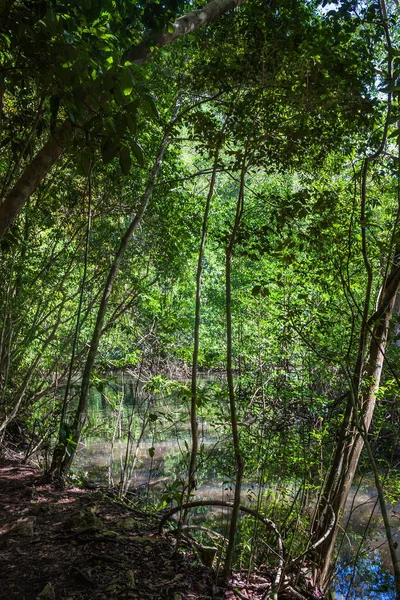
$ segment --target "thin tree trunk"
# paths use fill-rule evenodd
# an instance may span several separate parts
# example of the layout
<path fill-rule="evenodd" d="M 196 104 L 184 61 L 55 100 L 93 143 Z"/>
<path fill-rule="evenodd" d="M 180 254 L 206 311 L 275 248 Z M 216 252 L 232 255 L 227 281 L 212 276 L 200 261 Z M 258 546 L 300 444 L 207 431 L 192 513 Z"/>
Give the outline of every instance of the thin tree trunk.
<path fill-rule="evenodd" d="M 61 321 L 61 316 L 63 307 L 61 306 L 57 315 L 57 319 L 52 328 L 50 335 L 45 340 L 40 351 L 30 366 L 26 376 L 23 382 L 15 396 L 13 402 L 13 406 L 11 412 L 5 416 L 4 420 L 0 425 L 0 445 L 2 444 L 6 430 L 10 422 L 17 416 L 26 392 L 33 376 L 42 358 L 45 351 L 49 345 L 54 339 Z"/>
<path fill-rule="evenodd" d="M 246 169 L 246 152 L 245 154 L 241 172 L 239 193 L 237 202 L 235 219 L 230 238 L 230 242 L 226 250 L 225 274 L 226 282 L 226 324 L 227 346 L 227 381 L 229 397 L 230 416 L 232 437 L 236 472 L 234 497 L 231 516 L 228 542 L 223 571 L 223 577 L 225 581 L 228 581 L 231 571 L 235 542 L 241 495 L 241 487 L 243 476 L 244 466 L 240 446 L 239 432 L 236 411 L 236 403 L 233 378 L 232 349 L 232 329 L 231 266 L 233 251 L 236 241 L 238 231 L 243 213 L 244 197 L 244 184 Z"/>
<path fill-rule="evenodd" d="M 379 389 L 387 346 L 390 322 L 400 284 L 400 247 L 396 246 L 392 265 L 389 275 L 384 278 L 377 308 L 370 318 L 368 318 L 372 280 L 372 274 L 366 254 L 365 237 L 365 227 L 363 226 L 362 236 L 363 242 L 363 253 L 368 279 L 357 359 L 344 415 L 332 465 L 321 496 L 321 500 L 317 511 L 318 537 L 326 529 L 330 511 L 333 510 L 336 516 L 336 526 L 319 550 L 321 566 L 321 584 L 325 585 L 329 580 L 333 554 L 339 527 L 339 520 L 352 484 L 366 436 L 370 427 L 375 407 L 377 393 Z M 393 241 L 399 226 L 400 210 L 400 189 L 398 190 L 398 212 L 393 230 Z M 367 172 L 364 168 L 362 185 L 363 205 L 365 201 L 365 182 Z M 366 364 L 364 359 L 368 356 Z"/>
<path fill-rule="evenodd" d="M 397 600 L 400 600 L 400 562 L 397 553 L 397 544 L 394 539 L 386 505 L 384 489 L 382 485 L 378 467 L 375 460 L 370 443 L 366 434 L 363 433 L 363 438 L 370 462 L 374 474 L 375 484 L 377 490 L 379 503 L 380 507 L 390 554 L 394 572 L 395 586 Z"/>
<path fill-rule="evenodd" d="M 379 389 L 387 343 L 390 322 L 397 293 L 400 284 L 399 251 L 396 248 L 396 258 L 384 289 L 376 312 L 379 316 L 372 331 L 369 346 L 369 357 L 365 370 L 362 366 L 365 349 L 362 345 L 363 341 L 361 338 L 356 368 L 361 370 L 355 373 L 352 384 L 353 389 L 349 392 L 347 404 L 333 463 L 322 495 L 321 502 L 318 512 L 320 522 L 318 531 L 320 535 L 326 525 L 330 508 L 335 512 L 337 523 L 332 534 L 320 548 L 320 553 L 322 566 L 321 581 L 323 585 L 329 580 L 330 571 L 335 542 L 338 535 L 339 519 L 344 507 L 355 473 L 364 443 L 363 435 L 367 435 L 372 419 L 375 407 L 377 393 Z M 356 415 L 354 407 L 354 402 L 358 403 Z M 367 324 L 367 329 L 372 323 L 371 318 Z"/>
<path fill-rule="evenodd" d="M 13 286 L 15 256 L 14 254 L 11 260 L 9 279 L 6 284 L 5 299 L 2 323 L 0 338 L 0 389 L 2 389 L 2 402 L 4 402 L 6 392 L 10 359 L 10 348 L 12 336 L 12 322 L 10 306 Z"/>
<path fill-rule="evenodd" d="M 357 428 L 355 414 L 353 408 L 353 391 L 350 391 L 346 410 L 346 414 L 342 426 L 342 434 L 336 449 L 336 457 L 322 499 L 323 515 L 328 514 L 328 505 L 332 508 L 338 521 L 344 507 L 355 473 L 364 443 L 362 435 Z M 376 396 L 379 388 L 387 342 L 387 337 L 394 299 L 384 317 L 374 329 L 370 345 L 370 355 L 365 380 L 371 382 L 360 398 L 358 406 L 360 423 L 366 434 L 369 430 L 375 406 Z M 321 580 L 324 584 L 328 579 L 339 522 L 332 533 L 320 550 L 323 561 Z"/>
<path fill-rule="evenodd" d="M 65 435 L 64 435 L 69 393 L 73 371 L 79 334 L 82 324 L 81 320 L 83 300 L 86 284 L 88 262 L 91 222 L 92 200 L 92 186 L 91 182 L 92 174 L 92 164 L 91 164 L 88 179 L 88 210 L 85 240 L 84 266 L 78 305 L 78 309 L 72 345 L 70 361 L 61 412 L 59 426 L 58 443 L 54 450 L 52 462 L 50 469 L 50 473 L 56 470 L 63 458 L 65 450 Z"/>
<path fill-rule="evenodd" d="M 219 152 L 217 149 L 215 157 L 210 184 L 205 206 L 202 227 L 202 235 L 199 250 L 196 278 L 196 291 L 195 312 L 194 335 L 194 341 L 191 378 L 191 409 L 190 416 L 192 447 L 188 475 L 188 486 L 187 503 L 189 500 L 190 494 L 195 487 L 195 474 L 198 449 L 198 433 L 197 410 L 197 373 L 198 363 L 199 341 L 200 317 L 202 276 L 204 256 L 208 225 L 208 220 L 211 202 L 214 192 Z"/>
<path fill-rule="evenodd" d="M 37 188 L 40 183 L 50 171 L 67 146 L 72 134 L 71 124 L 69 120 L 61 125 L 49 139 L 31 162 L 25 169 L 21 176 L 0 206 L 0 239 L 2 239 L 10 226 L 14 221 L 31 195 Z M 184 36 L 198 28 L 217 19 L 225 13 L 243 4 L 245 0 L 213 0 L 200 9 L 190 12 L 180 18 L 171 26 L 174 32 L 170 33 L 171 27 L 157 36 L 142 42 L 132 49 L 125 52 L 122 60 L 141 65 L 145 63 L 157 49 L 163 47 Z"/>
<path fill-rule="evenodd" d="M 169 127 L 163 138 L 157 158 L 150 175 L 150 178 L 135 216 L 131 222 L 122 239 L 118 250 L 111 266 L 107 279 L 100 304 L 89 350 L 82 378 L 79 401 L 72 427 L 69 444 L 65 446 L 61 461 L 54 455 L 54 463 L 52 467 L 52 477 L 61 477 L 66 474 L 72 463 L 77 445 L 79 441 L 82 429 L 86 420 L 91 376 L 100 340 L 109 299 L 127 247 L 147 208 L 169 141 Z"/>

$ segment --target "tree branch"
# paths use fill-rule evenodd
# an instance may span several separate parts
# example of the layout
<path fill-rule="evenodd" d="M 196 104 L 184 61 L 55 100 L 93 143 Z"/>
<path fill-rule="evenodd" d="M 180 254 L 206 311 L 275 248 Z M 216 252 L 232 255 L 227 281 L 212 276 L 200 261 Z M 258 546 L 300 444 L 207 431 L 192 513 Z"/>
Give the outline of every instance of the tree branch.
<path fill-rule="evenodd" d="M 246 0 L 213 0 L 201 8 L 193 11 L 177 19 L 174 24 L 160 34 L 156 34 L 151 40 L 144 40 L 135 47 L 125 52 L 122 59 L 122 63 L 129 62 L 139 65 L 143 64 L 150 58 L 157 48 L 161 48 L 169 44 L 175 40 L 184 36 L 196 29 L 219 18 L 226 12 L 240 6 Z"/>

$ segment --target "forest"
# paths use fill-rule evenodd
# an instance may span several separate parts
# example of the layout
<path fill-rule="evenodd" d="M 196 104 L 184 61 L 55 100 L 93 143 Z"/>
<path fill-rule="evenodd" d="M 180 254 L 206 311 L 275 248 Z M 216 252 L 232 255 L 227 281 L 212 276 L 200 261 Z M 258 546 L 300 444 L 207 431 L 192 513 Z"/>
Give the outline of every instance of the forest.
<path fill-rule="evenodd" d="M 57 593 L 47 587 L 5 598 L 141 598 L 350 599 L 400 600 L 400 441 L 400 8 L 398 0 L 158 0 L 0 0 L 0 465 L 35 465 L 49 490 L 89 485 L 120 504 L 159 520 L 159 531 L 174 536 L 218 582 L 218 590 L 193 596 L 181 590 L 115 592 Z M 352 523 L 365 501 L 372 510 L 366 519 Z M 80 578 L 90 589 L 91 578 L 82 566 Z"/>

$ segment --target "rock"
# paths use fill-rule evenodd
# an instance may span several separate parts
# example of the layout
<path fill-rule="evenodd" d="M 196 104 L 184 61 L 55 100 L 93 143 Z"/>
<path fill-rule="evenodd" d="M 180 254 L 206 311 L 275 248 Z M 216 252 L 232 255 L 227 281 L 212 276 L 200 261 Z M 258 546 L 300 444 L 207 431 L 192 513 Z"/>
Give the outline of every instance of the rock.
<path fill-rule="evenodd" d="M 36 517 L 32 516 L 17 520 L 17 523 L 11 523 L 8 529 L 8 533 L 12 536 L 23 536 L 32 537 L 34 533 L 34 526 L 36 521 Z"/>
<path fill-rule="evenodd" d="M 132 541 L 140 543 L 149 543 L 154 544 L 157 542 L 156 538 L 149 536 L 131 536 L 129 539 Z"/>
<path fill-rule="evenodd" d="M 104 525 L 102 519 L 98 517 L 90 511 L 81 511 L 73 516 L 66 524 L 67 528 L 73 529 L 78 532 L 82 531 L 91 530 L 101 531 L 104 529 Z"/>
<path fill-rule="evenodd" d="M 130 589 L 134 588 L 136 584 L 135 583 L 135 578 L 134 571 L 130 570 L 129 569 L 126 573 L 127 584 Z"/>
<path fill-rule="evenodd" d="M 55 592 L 51 582 L 48 582 L 41 592 L 37 597 L 37 600 L 55 600 L 56 596 L 55 597 Z"/>
<path fill-rule="evenodd" d="M 124 540 L 128 537 L 123 535 L 122 535 L 115 531 L 111 530 L 107 530 L 102 533 L 102 537 L 105 538 L 116 539 L 120 540 Z"/>
<path fill-rule="evenodd" d="M 138 527 L 138 523 L 135 519 L 128 517 L 129 518 L 124 518 L 119 520 L 116 525 L 120 529 L 122 529 L 126 531 L 135 531 Z"/>

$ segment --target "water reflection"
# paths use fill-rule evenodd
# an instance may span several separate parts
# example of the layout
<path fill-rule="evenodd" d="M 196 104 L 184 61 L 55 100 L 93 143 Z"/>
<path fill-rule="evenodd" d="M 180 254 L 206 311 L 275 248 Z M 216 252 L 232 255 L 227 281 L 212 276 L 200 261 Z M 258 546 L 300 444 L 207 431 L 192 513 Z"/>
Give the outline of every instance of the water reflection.
<path fill-rule="evenodd" d="M 342 558 L 338 567 L 334 588 L 337 600 L 396 600 L 396 594 L 394 588 L 394 576 L 388 573 L 379 554 L 376 550 L 372 555 L 359 557 L 356 567 L 348 563 L 348 558 Z"/>
<path fill-rule="evenodd" d="M 185 476 L 190 440 L 188 397 L 179 393 L 166 396 L 148 389 L 134 379 L 124 377 L 123 385 L 115 378 L 104 388 L 92 389 L 90 403 L 90 423 L 91 437 L 84 440 L 78 451 L 74 465 L 75 470 L 94 482 L 118 485 L 126 458 L 126 441 L 129 429 L 131 431 L 132 451 L 135 456 L 135 466 L 129 482 L 130 489 L 146 495 L 147 500 L 155 500 L 166 491 L 167 486 Z M 390 572 L 391 563 L 379 509 L 377 508 L 375 487 L 366 482 L 359 486 L 353 486 L 347 503 L 342 525 L 346 530 L 342 543 L 334 588 L 337 600 L 391 600 L 395 598 L 393 578 Z M 200 415 L 200 439 L 204 461 L 199 476 L 195 499 L 232 500 L 232 493 L 224 468 L 226 457 L 231 455 L 229 437 L 224 437 L 220 428 Z M 284 502 L 276 485 L 264 490 L 264 502 L 270 496 L 269 509 L 275 510 L 277 505 Z M 246 482 L 243 487 L 244 503 L 250 505 L 256 502 L 259 488 Z M 396 530 L 400 513 L 400 502 L 391 506 L 391 523 L 393 527 L 395 541 L 400 545 L 400 533 Z M 227 511 L 217 509 L 209 513 L 209 520 L 212 526 L 223 516 L 227 517 Z M 293 482 L 290 495 L 295 496 L 297 483 Z M 358 557 L 360 542 L 364 550 L 364 555 Z M 369 535 L 364 540 L 364 533 L 368 525 Z M 357 555 L 357 569 L 352 565 Z"/>

